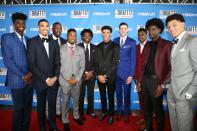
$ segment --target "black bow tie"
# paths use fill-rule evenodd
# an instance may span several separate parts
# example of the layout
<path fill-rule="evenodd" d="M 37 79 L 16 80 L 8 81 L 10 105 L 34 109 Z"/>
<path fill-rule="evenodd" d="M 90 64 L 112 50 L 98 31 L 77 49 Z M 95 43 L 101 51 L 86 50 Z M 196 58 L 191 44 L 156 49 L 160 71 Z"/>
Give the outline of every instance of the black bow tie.
<path fill-rule="evenodd" d="M 172 43 L 177 44 L 179 40 L 180 39 L 173 39 Z"/>
<path fill-rule="evenodd" d="M 42 38 L 42 42 L 46 42 L 44 41 L 49 42 L 49 39 L 47 38 Z"/>

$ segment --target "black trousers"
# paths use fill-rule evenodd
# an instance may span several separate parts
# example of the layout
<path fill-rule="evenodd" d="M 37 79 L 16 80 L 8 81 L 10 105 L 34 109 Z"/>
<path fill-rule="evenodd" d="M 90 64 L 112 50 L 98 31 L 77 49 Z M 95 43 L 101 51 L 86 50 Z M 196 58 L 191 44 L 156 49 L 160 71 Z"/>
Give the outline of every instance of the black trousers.
<path fill-rule="evenodd" d="M 36 89 L 37 97 L 37 110 L 39 126 L 41 131 L 45 131 L 47 130 L 46 127 L 46 112 L 45 114 L 46 108 L 46 98 L 48 102 L 48 113 L 49 127 L 50 129 L 54 129 L 57 128 L 56 123 L 56 101 L 58 88 L 47 87 L 49 88 L 45 89 Z"/>
<path fill-rule="evenodd" d="M 29 85 L 22 89 L 11 89 L 11 93 L 14 106 L 14 109 L 12 123 L 12 131 L 28 131 L 29 129 L 30 118 L 31 114 L 32 106 L 33 90 L 32 86 L 30 85 Z"/>
<path fill-rule="evenodd" d="M 111 77 L 110 79 L 109 77 L 106 83 L 100 83 L 98 80 L 98 84 L 101 98 L 102 112 L 104 113 L 108 112 L 108 115 L 112 116 L 114 113 L 114 100 L 115 84 L 115 77 Z M 108 96 L 109 107 L 109 110 L 107 110 L 107 101 L 106 92 Z M 106 91 L 107 88 L 107 93 Z"/>
<path fill-rule="evenodd" d="M 79 111 L 80 115 L 83 115 L 84 113 L 84 101 L 86 90 L 86 86 L 87 88 L 87 95 L 88 105 L 87 112 L 90 114 L 94 113 L 94 90 L 95 82 L 95 78 L 93 78 L 89 80 L 83 80 L 80 87 L 80 91 L 79 102 Z"/>
<path fill-rule="evenodd" d="M 162 101 L 163 99 L 163 95 L 159 96 L 160 97 L 156 97 L 155 98 L 154 93 L 157 87 L 158 83 L 156 76 L 148 76 L 144 75 L 141 82 L 142 93 L 144 101 L 144 113 L 146 128 L 151 131 L 153 131 L 152 124 L 152 120 L 153 112 L 155 113 L 157 121 L 157 131 L 163 131 L 164 129 L 164 113 Z"/>

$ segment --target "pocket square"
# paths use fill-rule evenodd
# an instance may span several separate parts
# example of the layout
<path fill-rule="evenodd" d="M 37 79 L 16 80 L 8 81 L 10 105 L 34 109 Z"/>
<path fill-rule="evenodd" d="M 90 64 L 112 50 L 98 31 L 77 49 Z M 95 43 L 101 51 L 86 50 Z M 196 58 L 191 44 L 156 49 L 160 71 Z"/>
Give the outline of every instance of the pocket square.
<path fill-rule="evenodd" d="M 185 49 L 183 48 L 178 51 L 181 52 L 185 51 Z"/>

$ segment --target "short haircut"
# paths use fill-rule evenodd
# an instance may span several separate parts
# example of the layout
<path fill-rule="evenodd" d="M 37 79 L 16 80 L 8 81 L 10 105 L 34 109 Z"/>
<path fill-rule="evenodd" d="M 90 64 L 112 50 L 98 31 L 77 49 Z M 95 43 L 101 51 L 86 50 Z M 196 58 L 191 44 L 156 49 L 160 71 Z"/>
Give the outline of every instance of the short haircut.
<path fill-rule="evenodd" d="M 161 30 L 160 34 L 163 32 L 164 28 L 164 24 L 162 20 L 158 18 L 155 18 L 151 19 L 147 21 L 145 26 L 148 31 L 149 26 L 150 27 L 151 26 L 155 26 Z"/>
<path fill-rule="evenodd" d="M 181 22 L 185 22 L 185 20 L 183 16 L 184 15 L 178 14 L 173 14 L 169 16 L 166 18 L 165 24 L 167 25 L 168 23 L 169 22 L 173 20 L 177 20 Z"/>
<path fill-rule="evenodd" d="M 144 28 L 140 28 L 139 30 L 138 28 L 138 33 L 143 31 L 144 32 L 147 34 L 147 30 Z"/>
<path fill-rule="evenodd" d="M 105 30 L 109 30 L 112 34 L 112 27 L 111 27 L 107 25 L 103 26 L 101 29 L 101 31 Z"/>
<path fill-rule="evenodd" d="M 13 24 L 16 20 L 20 19 L 18 20 L 24 20 L 24 22 L 27 18 L 27 16 L 26 15 L 22 13 L 17 12 L 13 14 L 12 15 L 12 20 Z"/>
<path fill-rule="evenodd" d="M 80 34 L 82 38 L 87 31 L 91 36 L 92 38 L 93 36 L 93 32 L 89 29 L 83 29 Z"/>
<path fill-rule="evenodd" d="M 56 25 L 60 25 L 62 24 L 58 22 L 54 22 L 56 23 L 53 23 L 53 27 Z"/>
<path fill-rule="evenodd" d="M 67 37 L 70 32 L 75 32 L 76 34 L 76 30 L 73 28 L 69 29 L 67 32 Z"/>
<path fill-rule="evenodd" d="M 122 25 L 126 25 L 128 28 L 128 24 L 124 22 L 123 22 L 119 24 L 119 29 Z"/>
<path fill-rule="evenodd" d="M 46 19 L 42 19 L 38 21 L 38 27 L 41 22 L 45 22 L 49 23 Z"/>

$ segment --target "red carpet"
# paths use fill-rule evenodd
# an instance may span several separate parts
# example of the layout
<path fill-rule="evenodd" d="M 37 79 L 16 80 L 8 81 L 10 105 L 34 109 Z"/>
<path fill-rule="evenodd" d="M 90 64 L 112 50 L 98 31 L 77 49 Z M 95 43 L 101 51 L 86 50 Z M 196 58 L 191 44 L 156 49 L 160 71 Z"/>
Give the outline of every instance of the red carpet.
<path fill-rule="evenodd" d="M 87 119 L 84 125 L 82 126 L 77 125 L 72 119 L 72 115 L 70 113 L 70 125 L 71 131 L 121 131 L 137 131 L 139 130 L 139 126 L 135 125 L 135 122 L 139 120 L 140 117 L 136 116 L 137 117 L 130 117 L 130 122 L 128 123 L 124 123 L 123 121 L 117 122 L 115 119 L 115 122 L 111 126 L 107 124 L 107 119 L 106 119 L 103 121 L 98 121 L 98 119 L 94 119 L 88 116 L 86 117 Z M 10 131 L 11 129 L 12 111 L 10 110 L 2 110 L 1 108 L 0 113 L 0 131 Z M 32 114 L 30 127 L 30 131 L 39 131 L 37 117 L 37 115 L 35 111 L 33 111 Z M 165 131 L 170 131 L 170 127 L 168 115 L 166 115 L 165 120 Z M 61 123 L 59 119 L 57 119 L 58 127 L 62 129 L 63 129 L 62 123 Z M 156 129 L 156 124 L 154 120 L 153 125 L 154 129 Z"/>

